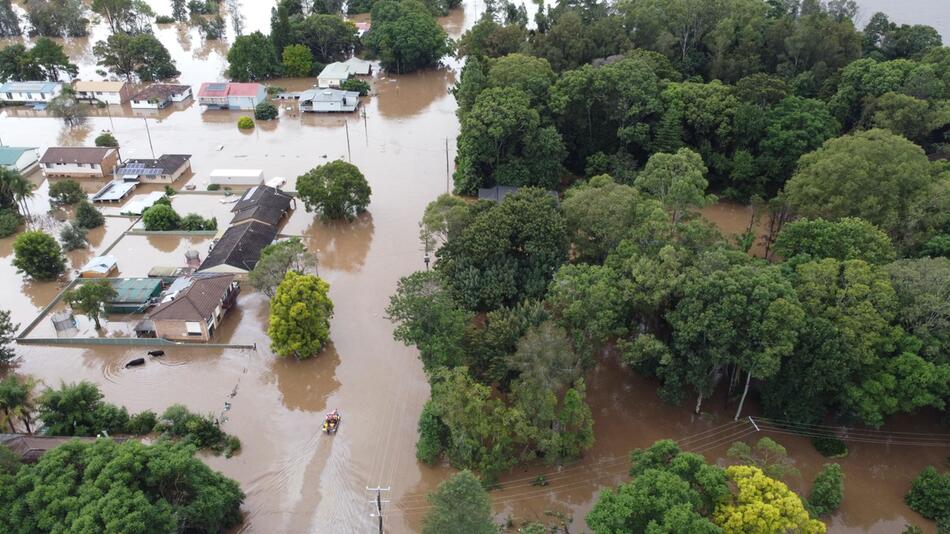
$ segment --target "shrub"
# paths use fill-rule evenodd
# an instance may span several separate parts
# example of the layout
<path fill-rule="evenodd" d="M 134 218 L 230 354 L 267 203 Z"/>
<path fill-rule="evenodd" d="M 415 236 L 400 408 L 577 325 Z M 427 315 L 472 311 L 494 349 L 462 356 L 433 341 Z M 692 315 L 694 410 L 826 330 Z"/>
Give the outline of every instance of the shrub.
<path fill-rule="evenodd" d="M 86 198 L 86 196 L 79 183 L 74 180 L 69 179 L 60 181 L 51 184 L 49 190 L 49 196 L 52 203 L 57 204 L 66 204 L 64 205 L 74 204 Z"/>
<path fill-rule="evenodd" d="M 157 415 L 152 410 L 146 410 L 130 417 L 127 426 L 127 432 L 136 435 L 143 435 L 151 433 L 157 424 Z"/>
<path fill-rule="evenodd" d="M 164 188 L 164 193 L 166 198 L 169 197 L 174 196 L 177 192 L 169 185 L 165 185 Z"/>
<path fill-rule="evenodd" d="M 950 473 L 939 474 L 933 466 L 927 466 L 912 483 L 911 490 L 905 495 L 905 500 L 909 507 L 926 518 L 938 521 L 938 524 L 950 522 Z"/>
<path fill-rule="evenodd" d="M 815 437 L 811 441 L 816 450 L 824 456 L 828 458 L 838 458 L 846 456 L 848 452 L 846 444 L 842 441 L 835 438 L 823 437 Z"/>
<path fill-rule="evenodd" d="M 826 464 L 820 473 L 816 476 L 808 503 L 812 511 L 818 516 L 823 516 L 828 515 L 836 511 L 840 505 L 843 497 L 844 487 L 843 475 L 840 466 L 835 463 L 830 464 Z"/>
<path fill-rule="evenodd" d="M 28 231 L 19 235 L 16 239 L 13 246 L 15 256 L 12 264 L 18 269 L 34 279 L 43 280 L 50 280 L 55 278 L 65 271 L 65 260 L 59 245 L 53 237 L 41 231 Z"/>
<path fill-rule="evenodd" d="M 155 203 L 155 205 L 162 205 L 171 206 L 171 201 L 169 197 L 167 195 L 163 195 L 162 197 L 158 199 Z"/>
<path fill-rule="evenodd" d="M 157 203 L 146 210 L 142 218 L 146 231 L 170 231 L 179 229 L 181 223 L 181 219 L 177 212 L 170 206 L 166 204 Z"/>
<path fill-rule="evenodd" d="M 210 191 L 217 191 L 221 189 L 221 185 L 216 183 L 214 184 L 210 184 L 207 186 L 207 190 Z"/>
<path fill-rule="evenodd" d="M 177 21 L 172 17 L 167 15 L 157 15 L 155 19 L 155 24 L 172 24 Z"/>
<path fill-rule="evenodd" d="M 255 107 L 254 116 L 255 120 L 272 120 L 277 118 L 279 113 L 278 109 L 274 104 L 265 101 L 260 103 Z"/>
<path fill-rule="evenodd" d="M 60 239 L 62 243 L 62 246 L 65 251 L 70 251 L 82 248 L 86 248 L 87 244 L 86 234 L 86 230 L 76 225 L 67 223 L 60 231 Z"/>
<path fill-rule="evenodd" d="M 208 448 L 217 454 L 224 452 L 228 457 L 241 448 L 240 442 L 238 438 L 229 435 L 222 431 L 216 418 L 210 415 L 202 415 L 190 412 L 185 406 L 177 404 L 168 407 L 155 426 L 155 431 L 160 432 L 168 436 L 179 438 L 200 448 Z"/>
<path fill-rule="evenodd" d="M 118 141 L 112 134 L 108 132 L 104 132 L 95 138 L 95 145 L 98 147 L 118 147 L 119 145 Z"/>
<path fill-rule="evenodd" d="M 207 219 L 202 218 L 199 214 L 191 213 L 182 218 L 179 227 L 180 229 L 188 231 L 211 231 L 217 229 L 217 222 L 215 218 Z"/>
<path fill-rule="evenodd" d="M 357 91 L 361 96 L 365 96 L 369 93 L 370 87 L 369 83 L 360 79 L 350 78 L 341 83 L 341 89 L 348 91 Z"/>
<path fill-rule="evenodd" d="M 241 116 L 237 122 L 238 128 L 243 129 L 253 129 L 255 125 L 253 119 L 247 116 Z"/>
<path fill-rule="evenodd" d="M 76 209 L 74 224 L 80 228 L 89 229 L 96 228 L 103 225 L 105 221 L 104 217 L 100 211 L 87 201 L 83 200 L 78 205 Z"/>
<path fill-rule="evenodd" d="M 274 85 L 270 85 L 266 87 L 266 91 L 268 95 L 269 96 L 273 96 L 280 93 L 285 92 L 286 89 L 282 87 Z"/>
<path fill-rule="evenodd" d="M 416 444 L 416 455 L 419 460 L 432 466 L 441 456 L 444 450 L 446 441 L 448 440 L 448 429 L 436 413 L 430 400 L 425 405 L 418 421 L 418 430 L 419 438 Z"/>
<path fill-rule="evenodd" d="M 0 211 L 0 238 L 9 236 L 15 233 L 21 222 L 21 218 L 17 212 L 11 209 L 3 208 Z"/>

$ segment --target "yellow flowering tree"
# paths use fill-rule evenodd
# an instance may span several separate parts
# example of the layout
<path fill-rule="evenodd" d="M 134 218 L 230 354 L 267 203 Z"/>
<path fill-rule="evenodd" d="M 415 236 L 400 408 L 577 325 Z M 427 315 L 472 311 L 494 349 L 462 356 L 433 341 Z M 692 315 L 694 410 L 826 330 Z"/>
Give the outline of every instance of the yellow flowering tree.
<path fill-rule="evenodd" d="M 316 276 L 289 271 L 277 288 L 275 296 L 271 301 L 268 334 L 271 340 L 271 348 L 278 356 L 305 359 L 313 356 L 321 351 L 329 339 L 329 321 L 333 313 L 333 304 L 328 295 L 329 285 L 323 280 Z"/>
<path fill-rule="evenodd" d="M 718 506 L 714 514 L 714 522 L 722 528 L 724 534 L 779 534 L 789 532 L 795 532 L 803 534 L 824 534 L 827 528 L 822 522 L 811 518 L 798 495 L 791 491 L 784 483 L 766 476 L 760 468 L 746 465 L 735 465 L 726 469 L 727 475 L 734 486 L 735 491 L 731 500 Z"/>

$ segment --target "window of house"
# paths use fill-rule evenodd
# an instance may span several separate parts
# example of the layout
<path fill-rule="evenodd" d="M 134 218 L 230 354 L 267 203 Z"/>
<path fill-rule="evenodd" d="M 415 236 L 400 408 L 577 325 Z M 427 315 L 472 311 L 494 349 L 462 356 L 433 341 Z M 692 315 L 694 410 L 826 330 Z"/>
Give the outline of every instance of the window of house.
<path fill-rule="evenodd" d="M 201 324 L 198 322 L 186 322 L 186 331 L 188 336 L 201 336 L 202 334 Z"/>

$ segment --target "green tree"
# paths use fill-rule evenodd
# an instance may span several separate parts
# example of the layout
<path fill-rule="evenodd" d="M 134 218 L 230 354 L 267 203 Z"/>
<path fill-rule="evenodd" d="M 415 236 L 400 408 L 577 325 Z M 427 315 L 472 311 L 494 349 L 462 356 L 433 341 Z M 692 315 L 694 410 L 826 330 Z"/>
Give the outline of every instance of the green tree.
<path fill-rule="evenodd" d="M 939 473 L 933 466 L 929 466 L 919 473 L 912 483 L 910 491 L 905 495 L 905 501 L 911 508 L 926 518 L 943 522 L 950 521 L 950 473 Z"/>
<path fill-rule="evenodd" d="M 181 22 L 185 22 L 187 19 L 187 0 L 171 0 L 172 6 L 172 16 L 176 21 Z"/>
<path fill-rule="evenodd" d="M 825 465 L 815 478 L 811 493 L 808 502 L 809 507 L 817 516 L 825 516 L 834 513 L 838 508 L 843 498 L 844 490 L 844 476 L 838 464 L 833 463 Z"/>
<path fill-rule="evenodd" d="M 54 117 L 61 118 L 66 126 L 70 128 L 83 124 L 86 120 L 88 112 L 86 106 L 78 100 L 71 88 L 64 88 L 62 93 L 53 98 L 49 103 L 47 107 L 47 112 Z"/>
<path fill-rule="evenodd" d="M 420 224 L 420 239 L 427 253 L 435 249 L 438 244 L 443 243 L 456 236 L 470 223 L 473 213 L 466 201 L 458 197 L 447 194 L 443 194 L 427 205 Z"/>
<path fill-rule="evenodd" d="M 589 181 L 570 188 L 565 193 L 561 206 L 569 235 L 578 260 L 601 264 L 606 257 L 628 234 L 630 227 L 640 224 L 645 211 L 649 212 L 653 202 L 642 198 L 636 189 L 628 185 L 618 184 L 608 175 L 594 176 Z"/>
<path fill-rule="evenodd" d="M 93 52 L 98 59 L 98 65 L 118 76 L 124 77 L 131 82 L 136 78 L 142 82 L 164 81 L 176 78 L 180 75 L 168 51 L 162 43 L 150 33 L 131 35 L 117 33 L 108 37 L 106 41 L 98 41 L 93 48 Z"/>
<path fill-rule="evenodd" d="M 382 0 L 374 4 L 371 17 L 373 28 L 365 37 L 365 44 L 376 53 L 385 69 L 397 73 L 407 73 L 434 65 L 446 54 L 451 51 L 451 45 L 446 33 L 426 7 L 417 0 Z"/>
<path fill-rule="evenodd" d="M 587 525 L 597 534 L 610 534 L 624 532 L 687 532 L 701 534 L 717 534 L 721 531 L 707 519 L 717 504 L 727 498 L 729 490 L 723 468 L 706 463 L 702 456 L 682 452 L 672 440 L 662 440 L 645 450 L 637 450 L 631 453 L 633 480 L 602 492 L 586 518 Z"/>
<path fill-rule="evenodd" d="M 0 383 L 0 408 L 2 419 L 0 423 L 0 428 L 8 427 L 11 433 L 17 433 L 17 422 L 22 423 L 26 433 L 32 434 L 33 415 L 36 409 L 34 395 L 34 389 L 37 383 L 33 378 L 28 376 L 21 379 L 10 372 Z"/>
<path fill-rule="evenodd" d="M 950 258 L 922 258 L 901 260 L 883 267 L 888 276 L 897 298 L 897 319 L 903 328 L 924 343 L 920 353 L 935 362 L 945 361 L 945 355 L 950 354 L 950 288 L 946 282 L 950 277 Z"/>
<path fill-rule="evenodd" d="M 276 77 L 281 74 L 281 65 L 271 41 L 259 31 L 246 35 L 238 36 L 229 50 L 227 57 L 229 65 L 226 74 L 232 81 L 245 82 L 258 81 Z"/>
<path fill-rule="evenodd" d="M 38 1 L 28 2 L 25 6 L 27 13 L 27 19 L 32 27 L 31 34 L 39 35 L 47 37 L 83 37 L 87 35 L 87 27 L 90 21 L 87 17 L 88 11 L 82 0 L 55 0 L 53 1 Z"/>
<path fill-rule="evenodd" d="M 238 128 L 242 130 L 249 130 L 254 128 L 255 126 L 254 120 L 248 116 L 242 116 L 238 119 L 237 124 Z"/>
<path fill-rule="evenodd" d="M 686 213 L 691 208 L 695 209 L 703 207 L 715 201 L 715 196 L 706 194 L 708 183 L 705 177 L 707 170 L 700 155 L 692 150 L 684 148 L 673 154 L 658 153 L 651 156 L 643 170 L 636 178 L 635 185 L 661 201 L 670 213 L 673 224 L 677 223 Z"/>
<path fill-rule="evenodd" d="M 308 47 L 300 44 L 295 44 L 284 47 L 282 54 L 282 66 L 285 75 L 289 77 L 307 77 L 312 75 L 313 67 L 313 57 L 312 53 Z"/>
<path fill-rule="evenodd" d="M 118 147 L 119 145 L 118 141 L 112 134 L 108 132 L 104 132 L 95 138 L 95 145 L 98 147 Z"/>
<path fill-rule="evenodd" d="M 103 401 L 103 396 L 97 385 L 84 381 L 70 384 L 61 383 L 59 389 L 47 389 L 38 399 L 38 417 L 43 421 L 45 433 L 56 436 L 94 436 L 104 431 L 111 433 L 123 433 L 128 422 L 128 414 L 124 408 L 119 408 Z"/>
<path fill-rule="evenodd" d="M 890 235 L 900 248 L 906 247 L 911 238 L 911 229 L 915 222 L 915 205 L 928 195 L 933 180 L 928 159 L 920 148 L 903 138 L 885 130 L 871 130 L 829 140 L 819 149 L 802 157 L 796 173 L 788 182 L 785 189 L 788 201 L 799 214 L 810 218 L 823 217 L 830 219 L 845 217 L 860 217 L 879 227 Z"/>
<path fill-rule="evenodd" d="M 928 135 L 935 130 L 944 126 L 947 121 L 945 109 L 936 103 L 932 104 L 925 100 L 912 96 L 891 91 L 884 94 L 874 99 L 865 107 L 862 119 L 863 125 L 869 128 L 880 128 L 889 130 L 919 144 L 925 141 Z"/>
<path fill-rule="evenodd" d="M 491 310 L 503 305 L 513 305 L 526 298 L 540 298 L 545 292 L 550 279 L 567 257 L 568 242 L 564 223 L 556 205 L 556 200 L 541 189 L 525 188 L 509 196 L 502 202 L 479 213 L 457 237 L 448 241 L 437 253 L 436 270 L 442 273 L 455 299 L 465 308 L 475 310 Z"/>
<path fill-rule="evenodd" d="M 67 223 L 62 228 L 60 232 L 60 239 L 64 251 L 70 251 L 87 247 L 86 229 L 71 223 Z"/>
<path fill-rule="evenodd" d="M 271 340 L 271 349 L 280 357 L 292 356 L 298 359 L 310 358 L 320 352 L 329 340 L 330 328 L 329 321 L 333 313 L 333 304 L 328 295 L 329 285 L 317 276 L 288 271 L 283 280 L 278 286 L 274 297 L 271 301 L 268 330 L 268 335 Z"/>
<path fill-rule="evenodd" d="M 345 60 L 359 44 L 356 26 L 352 21 L 348 21 L 337 15 L 314 13 L 306 17 L 293 17 L 289 18 L 291 41 L 285 44 L 301 44 L 307 46 L 311 51 L 313 60 L 322 64 Z M 284 49 L 280 49 L 281 58 Z"/>
<path fill-rule="evenodd" d="M 317 259 L 315 255 L 307 251 L 306 247 L 298 236 L 266 246 L 262 251 L 259 259 L 254 268 L 248 275 L 248 281 L 251 286 L 265 294 L 268 298 L 273 298 L 278 286 L 284 278 L 287 272 L 293 271 L 299 274 L 317 275 Z"/>
<path fill-rule="evenodd" d="M 788 476 L 800 476 L 799 471 L 794 467 L 793 462 L 788 456 L 786 449 L 780 444 L 767 437 L 762 437 L 751 447 L 743 441 L 734 442 L 727 451 L 727 455 L 742 464 L 755 466 L 763 471 L 765 475 L 778 480 L 783 480 Z"/>
<path fill-rule="evenodd" d="M 171 231 L 181 229 L 181 217 L 170 205 L 157 203 L 150 207 L 143 213 L 142 220 L 146 231 Z"/>
<path fill-rule="evenodd" d="M 580 360 L 572 349 L 566 332 L 552 321 L 547 321 L 537 326 L 529 328 L 518 342 L 516 351 L 509 358 L 509 368 L 518 371 L 521 382 L 527 382 L 537 389 L 559 392 L 571 385 L 581 374 Z"/>
<path fill-rule="evenodd" d="M 0 37 L 14 37 L 22 35 L 22 31 L 20 24 L 19 17 L 16 12 L 12 10 L 11 0 L 0 0 Z"/>
<path fill-rule="evenodd" d="M 582 265 L 564 265 L 556 273 L 549 287 L 548 293 L 545 301 L 555 319 L 567 329 L 573 341 L 573 346 L 588 364 L 594 361 L 600 350 L 611 340 L 626 333 L 629 313 L 622 280 L 615 270 L 608 266 Z"/>
<path fill-rule="evenodd" d="M 0 310 L 0 366 L 6 366 L 14 362 L 17 357 L 15 348 L 13 344 L 16 336 L 16 332 L 19 327 L 19 323 L 13 323 L 11 318 L 9 310 Z"/>
<path fill-rule="evenodd" d="M 765 118 L 767 126 L 760 144 L 762 169 L 769 174 L 770 179 L 765 192 L 772 194 L 783 186 L 786 180 L 791 176 L 800 157 L 818 148 L 827 140 L 839 134 L 840 125 L 831 114 L 826 104 L 819 100 L 788 97 L 769 110 Z"/>
<path fill-rule="evenodd" d="M 308 212 L 315 211 L 326 219 L 351 219 L 365 211 L 370 201 L 371 189 L 364 176 L 355 165 L 338 160 L 317 167 L 298 177 L 297 186 L 298 194 L 303 201 Z"/>
<path fill-rule="evenodd" d="M 241 522 L 240 506 L 244 497 L 237 483 L 212 470 L 194 455 L 194 446 L 160 441 L 153 445 L 146 445 L 134 440 L 118 443 L 110 439 L 101 439 L 91 442 L 69 442 L 44 454 L 36 464 L 21 466 L 9 487 L 0 498 L 0 507 L 10 512 L 0 519 L 0 528 L 7 532 L 22 533 L 56 531 L 134 532 L 175 531 L 214 532 L 235 527 Z M 96 498 L 81 499 L 78 495 L 95 495 Z"/>
<path fill-rule="evenodd" d="M 75 77 L 78 73 L 78 66 L 72 63 L 61 45 L 45 37 L 41 37 L 36 40 L 34 46 L 18 60 L 27 65 L 34 64 L 42 70 L 42 79 L 58 81 L 64 74 L 69 77 Z"/>
<path fill-rule="evenodd" d="M 22 219 L 17 211 L 7 208 L 0 208 L 0 239 L 14 234 L 20 226 L 22 222 Z"/>
<path fill-rule="evenodd" d="M 517 88 L 489 88 L 479 94 L 472 109 L 463 119 L 458 144 L 457 169 L 454 176 L 456 191 L 461 194 L 475 195 L 480 187 L 489 187 L 494 185 L 533 186 L 549 189 L 555 188 L 560 180 L 562 171 L 561 163 L 565 156 L 565 149 L 557 130 L 550 126 L 542 126 L 538 111 L 530 107 L 530 96 Z"/>
<path fill-rule="evenodd" d="M 725 469 L 729 479 L 736 487 L 736 491 L 729 502 L 722 504 L 717 507 L 713 517 L 715 523 L 722 528 L 723 534 L 744 534 L 766 532 L 799 532 L 803 534 L 823 534 L 827 529 L 822 522 L 811 518 L 800 498 L 783 483 L 768 477 L 758 468 L 753 466 L 735 465 Z"/>
<path fill-rule="evenodd" d="M 76 207 L 74 223 L 78 228 L 91 229 L 101 227 L 105 222 L 105 218 L 99 210 L 88 201 L 82 199 Z"/>
<path fill-rule="evenodd" d="M 74 310 L 85 315 L 94 321 L 96 329 L 101 329 L 100 317 L 104 315 L 104 305 L 111 300 L 115 298 L 117 294 L 112 285 L 107 282 L 96 282 L 94 283 L 83 283 L 76 289 L 66 292 L 63 298 L 66 303 Z"/>
<path fill-rule="evenodd" d="M 490 64 L 487 81 L 489 87 L 511 87 L 519 89 L 530 96 L 531 106 L 536 108 L 547 104 L 549 90 L 556 80 L 556 76 L 547 60 L 518 53 L 514 53 L 493 60 Z"/>
<path fill-rule="evenodd" d="M 351 91 L 359 93 L 359 96 L 365 96 L 369 94 L 371 87 L 369 83 L 363 80 L 354 78 L 349 78 L 349 79 L 342 81 L 340 85 L 340 89 L 346 91 Z"/>
<path fill-rule="evenodd" d="M 60 246 L 52 236 L 38 230 L 24 232 L 17 236 L 13 246 L 14 252 L 13 265 L 17 268 L 17 272 L 22 272 L 31 277 L 38 280 L 52 280 L 65 272 L 65 261 Z"/>
<path fill-rule="evenodd" d="M 465 61 L 458 81 L 451 91 L 456 100 L 458 107 L 456 113 L 461 122 L 474 105 L 478 96 L 487 86 L 487 68 L 483 61 L 477 56 L 473 56 Z M 0 62 L 0 70 L 4 64 Z"/>
<path fill-rule="evenodd" d="M 56 181 L 49 186 L 49 194 L 51 201 L 57 204 L 74 204 L 86 199 L 86 195 L 83 191 L 81 185 L 75 180 L 68 179 L 60 181 Z"/>
<path fill-rule="evenodd" d="M 775 253 L 787 259 L 794 258 L 799 262 L 829 258 L 840 260 L 860 259 L 872 264 L 883 264 L 895 260 L 895 252 L 889 236 L 870 223 L 860 218 L 846 217 L 835 221 L 830 221 L 820 218 L 812 220 L 802 219 L 785 225 L 774 244 Z"/>
<path fill-rule="evenodd" d="M 44 74 L 41 68 L 25 46 L 19 43 L 15 43 L 6 46 L 0 50 L 0 81 L 25 81 L 42 79 Z"/>
<path fill-rule="evenodd" d="M 93 0 L 90 6 L 93 12 L 104 17 L 108 23 L 113 34 L 122 32 L 130 34 L 147 32 L 151 31 L 150 21 L 155 15 L 148 3 L 143 0 Z"/>
<path fill-rule="evenodd" d="M 278 107 L 269 102 L 264 101 L 260 103 L 255 107 L 254 116 L 254 120 L 272 120 L 277 118 L 279 113 Z"/>
<path fill-rule="evenodd" d="M 525 28 L 516 24 L 510 24 L 502 25 L 486 12 L 476 23 L 461 36 L 457 44 L 456 56 L 461 57 L 466 57 L 466 64 L 470 61 L 477 58 L 493 58 L 519 52 L 526 41 L 527 33 Z"/>
<path fill-rule="evenodd" d="M 441 367 L 456 367 L 464 363 L 465 353 L 463 343 L 468 326 L 474 314 L 461 308 L 452 298 L 438 271 L 415 272 L 399 280 L 396 292 L 390 299 L 386 314 L 396 325 L 393 334 L 395 339 L 409 345 L 415 345 L 419 350 L 424 370 L 430 374 Z"/>
<path fill-rule="evenodd" d="M 422 533 L 427 534 L 494 534 L 498 527 L 493 523 L 490 499 L 478 478 L 469 471 L 465 470 L 442 482 L 436 490 L 429 494 L 427 498 L 431 506 L 423 522 Z"/>

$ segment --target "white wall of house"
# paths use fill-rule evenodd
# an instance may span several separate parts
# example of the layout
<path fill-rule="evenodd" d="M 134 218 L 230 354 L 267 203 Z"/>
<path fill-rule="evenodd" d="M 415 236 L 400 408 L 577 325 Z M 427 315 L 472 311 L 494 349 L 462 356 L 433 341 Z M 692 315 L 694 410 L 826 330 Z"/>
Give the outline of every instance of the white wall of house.
<path fill-rule="evenodd" d="M 39 159 L 38 149 L 32 149 L 28 150 L 25 150 L 14 164 L 10 166 L 3 166 L 18 171 L 23 172 L 37 163 Z"/>
<path fill-rule="evenodd" d="M 43 93 L 39 92 L 6 92 L 0 93 L 0 100 L 11 102 L 48 102 L 60 94 L 62 89 L 61 85 L 56 85 L 52 91 L 52 92 Z"/>
<path fill-rule="evenodd" d="M 99 177 L 103 176 L 101 165 L 97 164 L 65 163 L 45 163 L 41 165 L 44 175 L 67 175 L 81 177 Z"/>
<path fill-rule="evenodd" d="M 122 102 L 122 95 L 117 91 L 80 91 L 76 93 L 77 98 L 83 100 L 97 100 L 107 104 L 120 105 Z"/>

